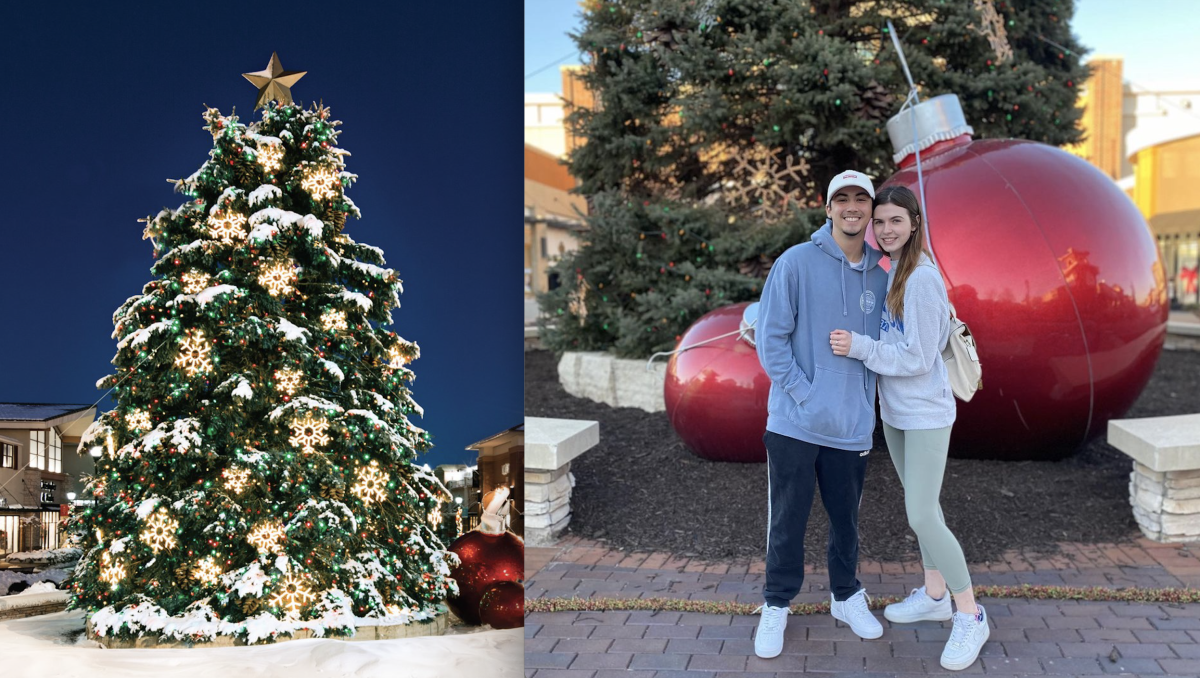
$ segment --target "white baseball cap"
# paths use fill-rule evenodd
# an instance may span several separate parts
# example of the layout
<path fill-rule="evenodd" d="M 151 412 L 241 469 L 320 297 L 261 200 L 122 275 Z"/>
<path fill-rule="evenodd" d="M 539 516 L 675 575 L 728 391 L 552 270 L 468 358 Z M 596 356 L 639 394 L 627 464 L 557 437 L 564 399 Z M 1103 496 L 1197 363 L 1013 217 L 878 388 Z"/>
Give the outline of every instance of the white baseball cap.
<path fill-rule="evenodd" d="M 874 200 L 875 192 L 872 183 L 866 175 L 860 172 L 850 170 L 842 172 L 834 177 L 829 184 L 826 196 L 826 202 L 829 202 L 838 190 L 847 186 L 855 186 L 864 189 Z"/>

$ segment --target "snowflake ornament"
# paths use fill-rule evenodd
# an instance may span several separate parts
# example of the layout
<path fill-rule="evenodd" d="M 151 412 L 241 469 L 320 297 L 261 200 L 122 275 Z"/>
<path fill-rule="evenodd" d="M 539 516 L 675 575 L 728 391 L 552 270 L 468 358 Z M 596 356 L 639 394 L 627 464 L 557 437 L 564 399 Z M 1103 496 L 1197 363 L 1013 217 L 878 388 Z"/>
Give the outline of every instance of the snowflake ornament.
<path fill-rule="evenodd" d="M 274 589 L 275 593 L 270 600 L 270 604 L 278 606 L 283 609 L 288 617 L 297 617 L 302 606 L 313 602 L 316 598 L 311 589 L 304 580 L 290 572 L 279 580 Z"/>
<path fill-rule="evenodd" d="M 183 289 L 186 294 L 195 294 L 200 292 L 207 288 L 209 284 L 209 275 L 199 271 L 191 270 L 184 273 L 182 277 Z"/>
<path fill-rule="evenodd" d="M 256 152 L 257 160 L 266 172 L 275 172 L 282 168 L 281 162 L 284 155 L 284 149 L 282 145 L 277 143 L 264 143 L 259 146 Z"/>
<path fill-rule="evenodd" d="M 443 516 L 441 510 L 442 501 L 438 499 L 435 504 L 429 515 L 429 520 L 432 527 L 437 528 L 443 522 Z"/>
<path fill-rule="evenodd" d="M 100 575 L 99 580 L 110 583 L 115 588 L 126 575 L 125 565 L 113 559 L 110 552 L 106 551 L 102 555 L 101 560 Z"/>
<path fill-rule="evenodd" d="M 286 533 L 281 523 L 277 521 L 265 521 L 257 524 L 253 527 L 247 537 L 247 541 L 261 553 L 277 553 L 282 549 L 282 545 L 286 538 Z"/>
<path fill-rule="evenodd" d="M 276 380 L 276 389 L 288 395 L 294 395 L 301 385 L 301 379 L 303 374 L 300 370 L 288 368 L 284 368 L 276 371 L 274 375 Z"/>
<path fill-rule="evenodd" d="M 334 198 L 337 193 L 336 189 L 340 187 L 337 173 L 330 169 L 318 169 L 308 174 L 301 182 L 301 187 L 317 200 L 328 200 Z"/>
<path fill-rule="evenodd" d="M 328 421 L 310 414 L 294 419 L 291 423 L 292 435 L 289 442 L 293 445 L 301 448 L 304 453 L 316 453 L 315 445 L 325 445 L 330 442 L 330 438 L 326 431 L 329 425 Z"/>
<path fill-rule="evenodd" d="M 401 354 L 399 347 L 393 346 L 388 350 L 389 367 L 393 369 L 398 369 L 403 367 L 407 363 L 407 358 Z"/>
<path fill-rule="evenodd" d="M 149 414 L 144 410 L 134 410 L 126 415 L 126 422 L 129 427 L 135 430 L 142 431 L 151 430 L 152 424 Z"/>
<path fill-rule="evenodd" d="M 773 222 L 788 216 L 793 207 L 801 209 L 818 206 L 819 202 L 812 198 L 810 167 L 806 159 L 791 153 L 786 153 L 780 148 L 769 149 L 761 145 L 746 149 L 731 149 L 720 157 L 723 162 L 732 160 L 732 167 L 724 172 L 730 177 L 722 186 L 725 202 L 729 205 L 758 215 L 766 221 Z"/>
<path fill-rule="evenodd" d="M 213 369 L 210 357 L 211 348 L 207 342 L 202 329 L 189 330 L 174 364 L 184 369 L 190 378 L 198 373 L 207 373 Z"/>
<path fill-rule="evenodd" d="M 230 212 L 216 211 L 208 217 L 207 222 L 208 231 L 213 238 L 226 242 L 232 242 L 236 239 L 241 239 L 245 234 L 243 228 L 247 222 L 246 216 L 236 212 Z"/>
<path fill-rule="evenodd" d="M 156 554 L 161 550 L 173 547 L 177 544 L 175 533 L 178 528 L 178 521 L 174 519 L 163 509 L 158 510 L 147 519 L 146 527 L 139 534 L 140 540 L 151 548 L 152 552 Z"/>
<path fill-rule="evenodd" d="M 260 285 L 267 288 L 272 297 L 293 292 L 296 276 L 294 268 L 290 262 L 279 262 L 266 267 L 257 279 Z"/>
<path fill-rule="evenodd" d="M 389 474 L 380 469 L 377 461 L 372 460 L 368 466 L 357 468 L 356 473 L 357 482 L 351 487 L 351 492 L 360 498 L 364 503 L 369 504 L 376 501 L 382 502 L 386 496 L 385 491 L 390 478 Z"/>
<path fill-rule="evenodd" d="M 206 584 L 211 584 L 216 582 L 223 571 L 220 565 L 213 556 L 208 556 L 198 561 L 198 562 L 192 573 L 193 577 Z"/>
<path fill-rule="evenodd" d="M 234 494 L 239 494 L 249 486 L 250 470 L 242 468 L 228 468 L 223 470 L 222 475 L 224 482 L 223 486 L 228 490 Z"/>
<path fill-rule="evenodd" d="M 347 330 L 348 328 L 345 312 L 337 310 L 327 310 L 322 314 L 321 319 L 322 324 L 326 331 Z"/>

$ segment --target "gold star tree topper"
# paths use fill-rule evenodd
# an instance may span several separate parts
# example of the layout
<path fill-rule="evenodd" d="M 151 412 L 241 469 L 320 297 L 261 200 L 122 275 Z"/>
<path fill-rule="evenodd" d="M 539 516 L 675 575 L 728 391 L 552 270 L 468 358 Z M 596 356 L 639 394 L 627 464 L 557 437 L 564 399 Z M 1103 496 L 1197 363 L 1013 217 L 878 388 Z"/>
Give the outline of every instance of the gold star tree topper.
<path fill-rule="evenodd" d="M 292 104 L 290 89 L 306 72 L 298 72 L 284 71 L 276 53 L 273 53 L 267 68 L 261 71 L 242 74 L 246 79 L 260 89 L 254 108 L 264 107 L 270 100 L 276 100 L 283 104 Z"/>

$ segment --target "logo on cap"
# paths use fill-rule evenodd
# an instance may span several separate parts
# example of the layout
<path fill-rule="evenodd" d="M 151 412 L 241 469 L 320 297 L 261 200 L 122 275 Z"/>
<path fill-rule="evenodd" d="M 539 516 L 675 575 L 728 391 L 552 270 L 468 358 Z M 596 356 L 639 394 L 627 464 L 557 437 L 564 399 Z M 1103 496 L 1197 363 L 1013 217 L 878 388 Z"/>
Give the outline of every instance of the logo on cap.
<path fill-rule="evenodd" d="M 845 179 L 848 178 L 857 178 L 857 175 L 852 173 L 843 174 L 841 178 Z"/>

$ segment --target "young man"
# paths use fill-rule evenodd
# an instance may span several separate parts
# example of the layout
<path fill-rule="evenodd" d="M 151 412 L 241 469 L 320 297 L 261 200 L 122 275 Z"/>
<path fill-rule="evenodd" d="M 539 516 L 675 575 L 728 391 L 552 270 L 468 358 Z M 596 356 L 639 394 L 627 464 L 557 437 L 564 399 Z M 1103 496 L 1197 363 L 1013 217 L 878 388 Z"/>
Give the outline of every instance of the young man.
<path fill-rule="evenodd" d="M 859 361 L 834 355 L 829 340 L 831 331 L 844 328 L 878 339 L 888 274 L 877 266 L 882 254 L 864 243 L 873 210 L 874 190 L 871 181 L 860 172 L 848 171 L 835 176 L 827 188 L 827 223 L 806 243 L 789 248 L 774 264 L 762 291 L 756 337 L 758 358 L 772 382 L 768 402 L 768 418 L 764 440 L 768 453 L 769 525 L 763 607 L 755 640 L 755 654 L 766 659 L 780 654 L 790 601 L 800 591 L 804 574 L 804 537 L 817 483 L 830 521 L 828 560 L 833 616 L 864 638 L 880 638 L 883 628 L 869 611 L 867 595 L 856 576 L 858 552 L 858 510 L 875 423 L 876 376 Z"/>

